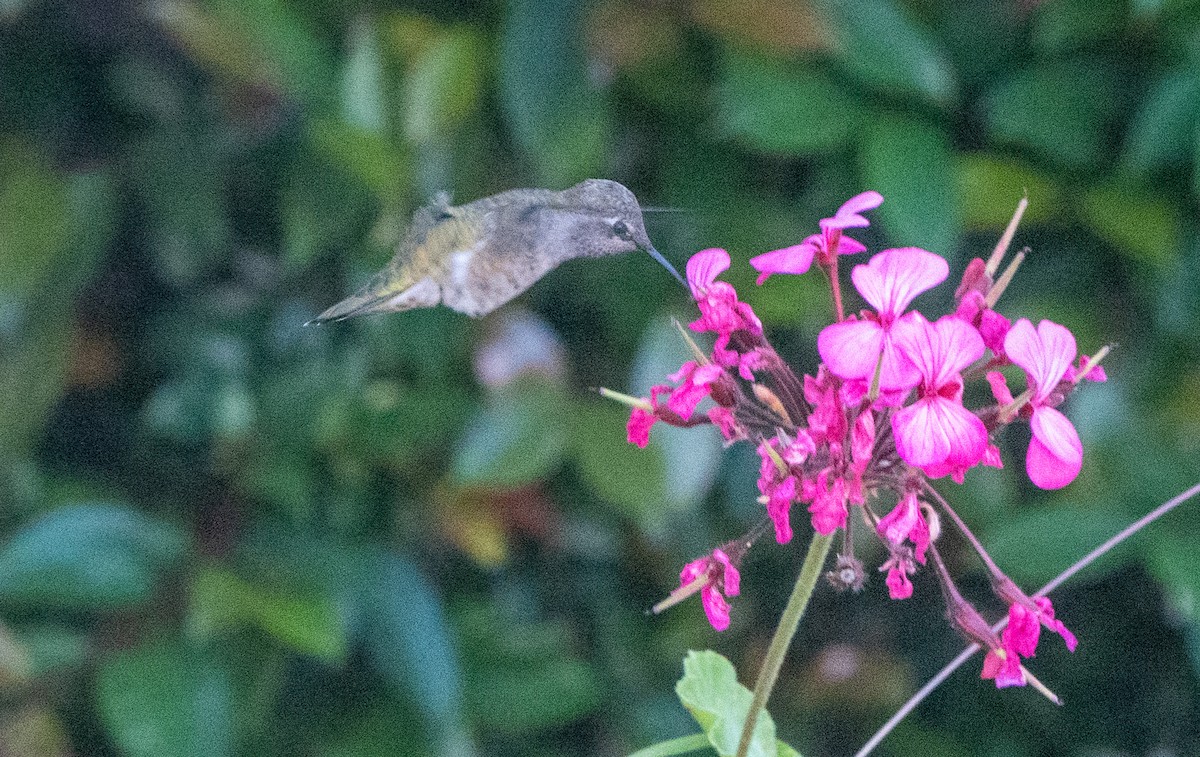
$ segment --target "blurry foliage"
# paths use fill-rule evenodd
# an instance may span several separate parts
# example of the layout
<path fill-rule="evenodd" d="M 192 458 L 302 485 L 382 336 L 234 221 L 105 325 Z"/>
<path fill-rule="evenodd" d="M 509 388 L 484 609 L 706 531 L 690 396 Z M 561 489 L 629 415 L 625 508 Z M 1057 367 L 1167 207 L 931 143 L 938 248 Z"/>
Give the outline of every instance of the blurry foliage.
<path fill-rule="evenodd" d="M 599 385 L 640 393 L 686 357 L 668 318 L 691 319 L 686 296 L 643 256 L 567 264 L 523 297 L 555 359 L 524 363 L 529 344 L 503 334 L 520 304 L 477 322 L 440 309 L 305 330 L 301 324 L 382 266 L 414 206 L 441 188 L 463 201 L 515 186 L 565 186 L 592 175 L 624 181 L 646 202 L 688 211 L 648 217 L 651 237 L 679 266 L 700 247 L 727 246 L 736 262 L 729 276 L 802 366 L 815 362 L 812 340 L 828 309 L 818 280 L 775 280 L 756 290 L 746 258 L 799 240 L 849 195 L 873 187 L 888 197 L 866 237 L 873 247 L 922 244 L 960 265 L 990 248 L 1022 193 L 1032 202 L 1016 245 L 1032 247 L 1009 304 L 1072 325 L 1086 350 L 1114 340 L 1109 384 L 1089 388 L 1070 403 L 1088 451 L 1083 476 L 1064 493 L 1036 492 L 1012 469 L 981 472 L 951 496 L 1014 575 L 1032 587 L 1196 476 L 1200 252 L 1195 211 L 1200 194 L 1200 13 L 1178 0 L 993 2 L 643 0 L 343 3 L 326 0 L 164 0 L 148 3 L 0 0 L 0 752 L 17 755 L 100 754 L 616 754 L 697 730 L 670 692 L 687 648 L 716 646 L 750 676 L 796 572 L 800 546 L 756 550 L 747 562 L 730 632 L 715 636 L 694 603 L 653 619 L 641 612 L 672 588 L 679 565 L 742 531 L 755 516 L 754 462 L 705 433 L 662 433 L 642 452 L 624 443 L 624 411 L 588 392 Z M 887 754 L 1197 753 L 1200 749 L 1200 514 L 1190 505 L 1061 591 L 1055 605 L 1083 640 L 1077 655 L 1039 655 L 1037 670 L 1070 704 L 1053 710 L 1029 691 L 997 691 L 962 672 L 887 741 Z M 874 580 L 863 597 L 819 593 L 770 709 L 780 738 L 810 754 L 847 754 L 958 646 L 928 580 L 910 603 L 887 603 Z M 734 695 L 688 706 L 710 733 Z M 1002 440 L 1013 462 L 1025 441 Z"/>

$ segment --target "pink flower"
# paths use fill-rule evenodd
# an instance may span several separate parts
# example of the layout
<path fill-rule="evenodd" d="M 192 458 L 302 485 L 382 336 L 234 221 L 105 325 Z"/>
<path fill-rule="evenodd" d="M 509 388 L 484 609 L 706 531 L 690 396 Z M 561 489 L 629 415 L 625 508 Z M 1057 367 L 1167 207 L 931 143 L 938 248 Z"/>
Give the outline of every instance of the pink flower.
<path fill-rule="evenodd" d="M 951 473 L 960 482 L 966 469 L 980 462 L 987 451 L 988 434 L 982 420 L 962 406 L 962 380 L 960 372 L 983 354 L 984 345 L 978 333 L 962 320 L 948 316 L 930 325 L 918 312 L 913 320 L 902 322 L 898 327 L 896 337 L 900 347 L 921 376 L 917 402 L 894 414 L 892 423 L 897 451 L 902 459 L 935 478 Z"/>
<path fill-rule="evenodd" d="M 889 595 L 892 600 L 900 600 L 910 598 L 913 592 L 913 587 L 906 571 L 902 565 L 893 564 L 888 569 L 887 577 L 885 582 L 889 590 Z"/>
<path fill-rule="evenodd" d="M 658 406 L 658 398 L 661 393 L 670 391 L 670 387 L 663 385 L 656 385 L 651 388 L 650 403 L 653 409 L 649 410 L 639 407 L 633 407 L 627 425 L 627 439 L 629 443 L 634 444 L 640 448 L 644 448 L 648 445 L 650 431 L 655 422 L 659 420 L 656 413 Z"/>
<path fill-rule="evenodd" d="M 986 680 L 994 679 L 997 687 L 1001 688 L 1025 685 L 1026 680 L 1020 664 L 1020 659 L 1014 650 L 1003 649 L 1003 655 L 999 654 L 1001 650 L 989 649 L 985 657 L 980 677 Z"/>
<path fill-rule="evenodd" d="M 726 337 L 734 331 L 744 329 L 756 334 L 762 334 L 761 323 L 748 304 L 739 302 L 734 288 L 726 282 L 717 281 L 716 277 L 729 268 L 730 258 L 725 249 L 711 248 L 695 253 L 689 260 L 686 267 L 687 280 L 701 313 L 701 317 L 689 325 L 691 329 L 698 332 L 706 331 L 715 332 Z"/>
<path fill-rule="evenodd" d="M 767 498 L 767 512 L 774 525 L 777 543 L 786 544 L 793 538 L 793 531 L 790 522 L 790 508 L 796 497 L 797 481 L 795 477 L 781 470 L 767 447 L 774 450 L 775 442 L 765 439 L 757 448 L 761 459 L 760 466 L 760 474 L 757 485 L 761 494 Z M 800 450 L 791 450 L 792 456 L 798 454 Z M 796 441 L 788 449 L 796 445 Z"/>
<path fill-rule="evenodd" d="M 841 444 L 847 431 L 846 415 L 837 390 L 838 380 L 831 375 L 825 367 L 821 365 L 816 378 L 805 375 L 803 393 L 806 401 L 814 408 L 808 416 L 808 430 L 815 444 L 828 443 Z"/>
<path fill-rule="evenodd" d="M 821 357 L 832 373 L 846 380 L 871 381 L 881 360 L 879 386 L 884 391 L 909 389 L 919 382 L 919 374 L 907 359 L 896 350 L 892 336 L 893 326 L 902 321 L 911 320 L 912 316 L 901 315 L 915 297 L 942 282 L 948 276 L 948 266 L 943 258 L 919 248 L 898 248 L 886 250 L 874 256 L 867 264 L 855 266 L 851 276 L 856 288 L 866 301 L 876 308 L 876 315 L 862 320 L 849 320 L 830 325 L 821 331 L 818 338 L 818 349 Z"/>
<path fill-rule="evenodd" d="M 701 590 L 701 602 L 707 618 L 715 630 L 722 631 L 728 628 L 730 621 L 730 607 L 724 598 L 736 596 L 740 593 L 740 574 L 726 553 L 720 549 L 715 549 L 711 556 L 703 557 L 689 563 L 682 569 L 680 576 L 681 586 L 685 586 L 702 579 L 706 583 Z"/>
<path fill-rule="evenodd" d="M 707 415 L 711 422 L 718 427 L 722 435 L 727 442 L 731 442 L 743 436 L 737 424 L 734 414 L 730 409 L 719 406 L 709 408 Z"/>
<path fill-rule="evenodd" d="M 830 484 L 831 470 L 827 468 L 818 473 L 812 500 L 807 510 L 811 513 L 812 526 L 816 532 L 827 535 L 845 526 L 848 513 L 846 484 L 843 478 L 834 474 Z"/>
<path fill-rule="evenodd" d="M 711 385 L 724 373 L 719 366 L 712 364 L 699 365 L 694 361 L 686 361 L 677 372 L 668 376 L 670 380 L 681 383 L 672 391 L 666 406 L 685 420 L 689 420 L 697 405 L 711 393 Z"/>
<path fill-rule="evenodd" d="M 1034 484 L 1043 489 L 1060 489 L 1075 479 L 1082 467 L 1082 445 L 1074 426 L 1063 414 L 1054 408 L 1063 398 L 1055 391 L 1070 371 L 1073 377 L 1072 364 L 1076 356 L 1076 340 L 1067 328 L 1047 320 L 1040 321 L 1036 331 L 1028 319 L 1020 319 L 1009 331 L 1005 341 L 1005 351 L 1012 361 L 1025 370 L 1029 387 L 1034 392 L 1029 404 L 1032 409 L 1030 420 L 1032 435 L 1026 462 L 1027 473 Z"/>
<path fill-rule="evenodd" d="M 866 227 L 870 223 L 860 212 L 876 208 L 884 201 L 879 192 L 867 191 L 853 197 L 840 207 L 834 217 L 823 219 L 820 223 L 822 233 L 811 235 L 799 244 L 759 255 L 750 260 L 751 265 L 760 272 L 756 283 L 760 285 L 771 275 L 777 273 L 804 274 L 817 254 L 826 263 L 832 256 L 862 252 L 867 248 L 859 242 L 843 235 L 844 229 Z"/>
<path fill-rule="evenodd" d="M 913 544 L 915 558 L 923 565 L 926 561 L 926 554 L 930 541 L 929 529 L 921 513 L 918 500 L 915 492 L 908 492 L 899 501 L 894 509 L 880 520 L 877 526 L 877 532 L 894 548 L 898 548 L 907 540 Z"/>

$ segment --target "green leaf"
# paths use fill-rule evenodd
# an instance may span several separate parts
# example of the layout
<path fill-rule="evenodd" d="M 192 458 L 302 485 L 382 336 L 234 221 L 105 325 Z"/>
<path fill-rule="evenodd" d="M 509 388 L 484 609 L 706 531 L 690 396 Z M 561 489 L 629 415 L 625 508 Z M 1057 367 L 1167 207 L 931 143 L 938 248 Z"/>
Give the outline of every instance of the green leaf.
<path fill-rule="evenodd" d="M 458 484 L 506 487 L 517 486 L 546 477 L 561 461 L 566 445 L 567 408 L 561 388 L 546 381 L 532 378 L 516 382 L 499 390 L 469 426 L 452 462 L 452 475 Z"/>
<path fill-rule="evenodd" d="M 131 757 L 190 757 L 200 754 L 219 756 L 233 753 L 229 742 L 230 692 L 227 678 L 219 668 L 209 668 L 204 665 L 204 656 L 170 642 L 160 642 L 117 653 L 104 660 L 97 673 L 96 686 L 97 707 L 106 730 L 122 753 Z"/>
<path fill-rule="evenodd" d="M 481 62 L 484 58 L 484 42 L 479 34 L 470 29 L 463 27 L 450 30 L 431 40 L 409 72 L 405 88 L 405 133 L 408 138 L 418 144 L 448 143 L 454 135 L 455 128 L 479 106 L 483 75 Z"/>
<path fill-rule="evenodd" d="M 987 153 L 971 153 L 957 156 L 958 189 L 963 207 L 963 223 L 965 227 L 975 229 L 993 229 L 1006 227 L 1023 195 L 1029 198 L 1029 205 L 1023 217 L 1023 224 L 1041 223 L 1050 218 L 1063 201 L 1064 191 L 1054 181 L 1051 175 L 1011 159 Z"/>
<path fill-rule="evenodd" d="M 1094 507 L 1059 505 L 1035 509 L 1025 509 L 1010 515 L 998 526 L 990 530 L 984 539 L 985 545 L 996 563 L 1020 584 L 1031 589 L 1051 579 L 1077 559 L 1120 530 L 1128 522 L 1124 513 L 1099 511 Z M 1128 552 L 1115 555 L 1117 560 L 1128 560 Z M 1103 563 L 1111 568 L 1115 557 L 1111 556 Z"/>
<path fill-rule="evenodd" d="M 896 245 L 919 246 L 943 255 L 951 254 L 957 246 L 961 225 L 960 201 L 958 197 L 952 151 L 947 137 L 939 128 L 919 120 L 897 117 L 881 117 L 864 133 L 861 159 L 866 185 L 882 193 L 886 200 L 876 212 Z"/>
<path fill-rule="evenodd" d="M 366 615 L 363 638 L 371 664 L 394 686 L 411 694 L 425 715 L 445 731 L 459 731 L 463 725 L 463 676 L 456 648 L 438 595 L 416 566 L 394 555 L 379 554 L 363 588 L 363 609 Z"/>
<path fill-rule="evenodd" d="M 313 34 L 291 4 L 277 0 L 212 0 L 208 4 L 222 21 L 245 33 L 254 49 L 258 50 L 289 95 L 309 106 L 314 111 L 327 116 L 337 105 L 336 73 L 339 69 L 329 46 Z"/>
<path fill-rule="evenodd" d="M 0 142 L 0 231 L 0 292 L 14 298 L 24 298 L 43 285 L 43 279 L 65 249 L 70 219 L 66 181 L 52 170 L 47 161 L 30 147 L 18 141 L 9 139 Z M 63 293 L 51 293 L 56 298 Z"/>
<path fill-rule="evenodd" d="M 958 87 L 955 74 L 944 52 L 925 28 L 912 18 L 904 6 L 891 0 L 818 0 L 818 7 L 831 19 L 833 30 L 833 51 L 839 62 L 866 84 L 902 93 L 919 95 L 941 105 L 949 105 L 956 96 Z"/>
<path fill-rule="evenodd" d="M 516 0 L 507 4 L 500 42 L 500 96 L 517 140 L 538 166 L 542 183 L 556 188 L 568 185 L 597 173 L 602 165 L 610 127 L 606 99 L 589 84 L 586 72 L 586 59 L 579 45 L 582 14 L 588 4 L 581 0 Z"/>
<path fill-rule="evenodd" d="M 1177 260 L 1182 253 L 1183 221 L 1178 205 L 1161 197 L 1143 191 L 1112 184 L 1089 189 L 1082 197 L 1081 210 L 1090 228 L 1099 236 L 1130 257 L 1151 264 L 1162 266 Z"/>
<path fill-rule="evenodd" d="M 191 586 L 191 625 L 198 638 L 206 638 L 222 631 L 250 625 L 259 628 L 282 643 L 300 652 L 331 661 L 344 659 L 348 647 L 344 626 L 333 597 L 311 591 L 263 586 L 249 583 L 228 570 L 217 567 L 205 567 L 196 573 Z"/>
<path fill-rule="evenodd" d="M 571 409 L 572 437 L 576 458 L 584 479 L 598 494 L 632 518 L 646 531 L 653 533 L 665 526 L 666 506 L 666 465 L 661 453 L 652 443 L 645 449 L 640 449 L 626 440 L 626 425 L 629 415 L 628 409 L 609 401 L 583 401 Z"/>
<path fill-rule="evenodd" d="M 861 127 L 865 116 L 864 109 L 822 72 L 809 66 L 731 49 L 723 57 L 717 94 L 719 106 L 718 118 L 723 131 L 759 150 L 805 155 L 849 146 L 853 136 Z"/>
<path fill-rule="evenodd" d="M 684 661 L 684 675 L 674 687 L 681 702 L 689 711 L 703 730 L 717 753 L 723 757 L 735 754 L 753 696 L 751 691 L 739 683 L 732 663 L 715 651 L 689 651 Z M 764 710 L 759 716 L 747 754 L 757 757 L 775 757 L 779 752 L 776 746 L 775 725 L 768 712 Z"/>
<path fill-rule="evenodd" d="M 1116 74 L 1105 60 L 1074 59 L 1042 64 L 1017 73 L 993 89 L 985 99 L 986 119 L 994 139 L 1028 148 L 1071 168 L 1089 168 L 1097 165 L 1112 153 L 1108 130 L 1121 111 L 1125 97 Z"/>
<path fill-rule="evenodd" d="M 1196 112 L 1200 102 L 1200 79 L 1192 69 L 1171 71 L 1150 82 L 1139 108 L 1126 132 L 1122 169 L 1139 177 L 1184 165 L 1191 159 L 1195 159 L 1193 147 L 1193 134 L 1197 124 Z"/>
<path fill-rule="evenodd" d="M 161 575 L 183 558 L 187 545 L 186 537 L 176 526 L 159 521 L 126 506 L 115 504 L 81 504 L 58 508 L 23 528 L 0 551 L 0 601 L 25 605 L 47 606 L 71 609 L 114 609 L 144 602 L 150 599 Z"/>
<path fill-rule="evenodd" d="M 379 40 L 379 31 L 369 16 L 360 16 L 352 22 L 349 33 L 348 50 L 343 68 L 342 87 L 342 111 L 344 120 L 349 124 L 369 132 L 382 132 L 386 126 L 384 88 L 384 73 Z"/>
<path fill-rule="evenodd" d="M 1049 53 L 1064 53 L 1105 42 L 1117 42 L 1124 28 L 1129 0 L 1053 0 L 1039 4 L 1034 8 L 1033 41 L 1038 48 Z"/>
<path fill-rule="evenodd" d="M 504 611 L 495 606 L 476 604 L 460 610 L 455 624 L 460 630 L 466 666 L 465 696 L 475 725 L 513 735 L 520 735 L 548 727 L 560 727 L 596 711 L 601 705 L 600 682 L 592 666 L 579 659 L 573 650 L 579 643 L 565 622 L 534 622 L 520 614 Z"/>

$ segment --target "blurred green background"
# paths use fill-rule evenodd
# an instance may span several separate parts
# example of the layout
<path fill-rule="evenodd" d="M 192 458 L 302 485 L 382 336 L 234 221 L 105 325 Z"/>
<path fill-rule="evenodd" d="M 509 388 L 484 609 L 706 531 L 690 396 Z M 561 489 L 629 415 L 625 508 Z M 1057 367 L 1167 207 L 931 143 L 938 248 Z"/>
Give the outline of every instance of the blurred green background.
<path fill-rule="evenodd" d="M 949 257 L 954 271 L 989 250 L 1023 193 L 1031 206 L 1014 245 L 1033 250 L 1000 310 L 1070 325 L 1086 352 L 1115 341 L 1107 385 L 1086 386 L 1067 406 L 1086 444 L 1084 474 L 1064 492 L 1038 492 L 1024 478 L 1020 432 L 1005 437 L 1008 470 L 972 472 L 965 487 L 941 486 L 1013 577 L 1032 590 L 1123 525 L 1194 481 L 1200 449 L 1200 239 L 1200 7 L 1184 0 L 689 0 L 523 0 L 461 3 L 309 0 L 0 0 L 0 753 L 8 755 L 616 755 L 697 730 L 672 693 L 686 649 L 717 648 L 750 684 L 798 568 L 806 540 L 751 551 L 729 632 L 713 633 L 695 600 L 656 618 L 643 612 L 675 586 L 681 564 L 744 531 L 759 515 L 752 450 L 722 450 L 714 429 L 658 429 L 644 452 L 625 444 L 624 410 L 595 396 L 593 386 L 640 393 L 687 357 L 670 319 L 693 317 L 687 294 L 644 255 L 566 264 L 502 311 L 477 321 L 440 309 L 304 329 L 301 325 L 381 268 L 412 209 L 441 188 L 461 202 L 515 186 L 564 187 L 591 176 L 623 181 L 647 204 L 687 210 L 648 217 L 651 238 L 678 267 L 703 246 L 730 249 L 733 281 L 795 364 L 810 372 L 829 301 L 817 274 L 754 285 L 747 257 L 798 241 L 848 197 L 870 187 L 888 198 L 863 237 L 873 248 L 917 244 Z M 971 664 L 940 689 L 881 748 L 886 755 L 1200 755 L 1200 506 L 1188 505 L 1058 592 L 1055 605 L 1082 642 L 1073 657 L 1050 640 L 1032 667 L 1068 704 L 1056 709 L 1031 690 L 996 691 Z M 913 601 L 890 602 L 878 577 L 857 597 L 820 589 L 770 705 L 782 737 L 806 755 L 847 755 L 962 644 L 947 626 L 935 581 L 919 574 Z M 962 541 L 947 533 L 942 551 L 992 618 L 985 580 Z M 951 285 L 925 304 L 948 304 Z"/>

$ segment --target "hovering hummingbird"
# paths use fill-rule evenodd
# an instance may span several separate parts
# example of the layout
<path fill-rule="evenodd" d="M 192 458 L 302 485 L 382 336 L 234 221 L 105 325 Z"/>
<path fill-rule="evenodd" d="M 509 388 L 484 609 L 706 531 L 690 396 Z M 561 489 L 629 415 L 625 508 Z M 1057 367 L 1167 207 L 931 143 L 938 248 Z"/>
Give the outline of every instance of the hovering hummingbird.
<path fill-rule="evenodd" d="M 473 317 L 484 316 L 523 292 L 560 263 L 577 257 L 598 257 L 644 249 L 682 283 L 682 277 L 648 240 L 639 203 L 629 189 L 614 181 L 591 178 L 565 190 L 515 189 L 452 207 L 445 192 L 436 196 L 431 204 L 416 210 L 409 228 L 388 266 L 369 280 L 357 293 L 334 305 L 307 323 L 316 324 L 375 313 L 396 312 L 442 304 Z"/>

